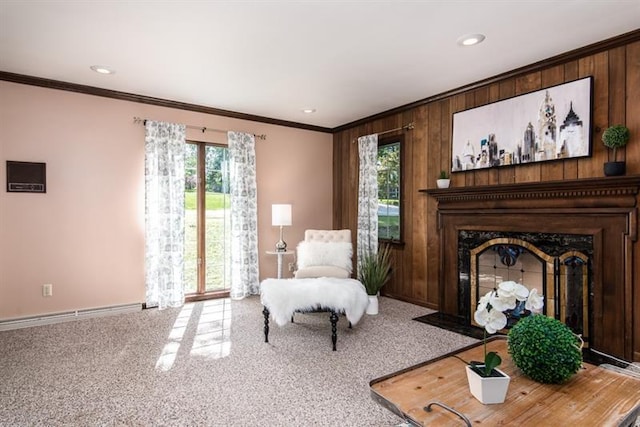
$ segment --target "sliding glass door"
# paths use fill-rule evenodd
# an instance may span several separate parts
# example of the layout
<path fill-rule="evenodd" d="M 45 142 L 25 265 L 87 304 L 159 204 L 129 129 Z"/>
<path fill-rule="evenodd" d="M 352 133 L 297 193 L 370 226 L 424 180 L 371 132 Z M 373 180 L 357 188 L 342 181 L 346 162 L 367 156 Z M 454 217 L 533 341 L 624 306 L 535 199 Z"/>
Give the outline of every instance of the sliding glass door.
<path fill-rule="evenodd" d="M 202 299 L 207 297 L 228 296 L 230 264 L 230 222 L 228 149 L 224 146 L 220 146 L 207 143 L 189 141 L 186 148 L 185 162 L 185 292 L 190 300 Z"/>

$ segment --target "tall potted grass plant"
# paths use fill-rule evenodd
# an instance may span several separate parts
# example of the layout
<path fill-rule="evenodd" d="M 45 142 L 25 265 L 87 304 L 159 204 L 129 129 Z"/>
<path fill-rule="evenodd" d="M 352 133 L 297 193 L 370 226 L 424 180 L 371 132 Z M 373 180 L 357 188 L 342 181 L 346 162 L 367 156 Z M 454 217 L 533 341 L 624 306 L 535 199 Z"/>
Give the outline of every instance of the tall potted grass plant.
<path fill-rule="evenodd" d="M 388 281 L 391 275 L 391 245 L 384 243 L 379 245 L 378 251 L 373 253 L 364 253 L 361 258 L 358 268 L 358 278 L 365 287 L 366 291 L 369 296 L 369 305 L 366 312 L 373 315 L 378 314 L 378 294 L 380 290 Z"/>

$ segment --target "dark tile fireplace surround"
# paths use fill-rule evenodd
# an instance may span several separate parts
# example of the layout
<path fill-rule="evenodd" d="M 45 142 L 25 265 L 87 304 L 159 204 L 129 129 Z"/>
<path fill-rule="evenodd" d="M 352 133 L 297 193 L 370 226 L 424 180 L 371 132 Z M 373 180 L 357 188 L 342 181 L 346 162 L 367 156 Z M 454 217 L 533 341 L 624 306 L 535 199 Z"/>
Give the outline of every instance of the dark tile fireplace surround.
<path fill-rule="evenodd" d="M 637 202 L 640 185 L 640 176 L 547 182 L 421 190 L 437 200 L 440 259 L 439 313 L 431 317 L 428 323 L 476 336 L 482 331 L 473 325 L 472 315 L 478 298 L 501 280 L 514 280 L 537 288 L 545 297 L 545 314 L 558 318 L 584 337 L 588 348 L 585 356 L 593 361 L 603 357 L 608 363 L 613 358 L 629 361 L 640 360 L 640 343 L 634 343 L 634 325 L 638 325 L 639 310 L 634 310 L 634 292 L 640 292 L 637 282 L 638 271 L 634 271 L 634 245 L 637 240 Z"/>

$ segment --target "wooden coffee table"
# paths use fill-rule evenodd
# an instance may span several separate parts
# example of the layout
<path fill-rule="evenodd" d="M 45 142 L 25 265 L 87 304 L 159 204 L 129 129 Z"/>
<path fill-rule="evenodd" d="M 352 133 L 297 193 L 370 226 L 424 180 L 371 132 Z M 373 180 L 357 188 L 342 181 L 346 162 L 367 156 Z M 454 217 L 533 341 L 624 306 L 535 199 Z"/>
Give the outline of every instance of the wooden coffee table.
<path fill-rule="evenodd" d="M 505 337 L 493 337 L 487 342 L 488 351 L 497 351 L 503 359 L 500 369 L 512 377 L 505 402 L 501 404 L 483 405 L 472 396 L 469 390 L 463 361 L 483 360 L 483 345 L 479 343 L 371 381 L 370 386 L 372 399 L 413 425 L 427 425 L 431 426 L 450 425 L 457 426 L 464 425 L 463 416 L 473 425 L 519 425 L 523 426 L 562 425 L 628 426 L 633 424 L 640 413 L 640 379 L 611 370 L 585 363 L 582 369 L 565 384 L 558 385 L 540 384 L 523 375 L 513 363 L 508 353 Z M 462 417 L 442 407 L 447 406 L 458 412 Z"/>

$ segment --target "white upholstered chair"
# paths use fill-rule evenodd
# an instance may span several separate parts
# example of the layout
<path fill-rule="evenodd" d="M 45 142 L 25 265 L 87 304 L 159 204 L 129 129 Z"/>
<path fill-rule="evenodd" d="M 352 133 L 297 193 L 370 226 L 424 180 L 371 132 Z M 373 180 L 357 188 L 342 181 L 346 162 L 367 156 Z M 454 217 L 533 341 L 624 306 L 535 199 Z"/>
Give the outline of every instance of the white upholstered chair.
<path fill-rule="evenodd" d="M 349 328 L 358 321 L 364 313 L 368 304 L 368 298 L 365 288 L 358 280 L 351 278 L 353 270 L 351 231 L 347 229 L 341 230 L 305 230 L 305 239 L 296 247 L 297 267 L 294 279 L 266 279 L 261 284 L 261 299 L 263 306 L 265 342 L 268 342 L 269 326 L 269 318 L 271 314 L 279 325 L 284 324 L 290 316 L 291 322 L 294 322 L 294 313 L 330 312 L 333 350 L 336 350 L 338 314 L 345 314 L 349 322 Z"/>
<path fill-rule="evenodd" d="M 353 270 L 353 260 L 352 262 L 353 248 L 351 238 L 351 230 L 347 229 L 337 230 L 314 230 L 310 229 L 305 231 L 305 239 L 298 244 L 296 251 L 297 261 L 297 269 L 295 273 L 295 278 L 310 278 L 323 277 L 350 278 Z"/>

